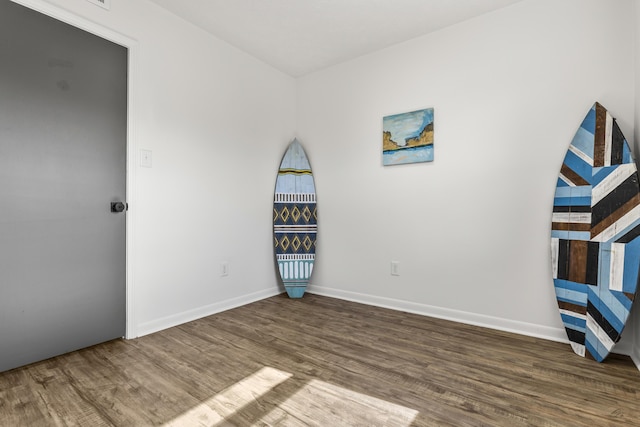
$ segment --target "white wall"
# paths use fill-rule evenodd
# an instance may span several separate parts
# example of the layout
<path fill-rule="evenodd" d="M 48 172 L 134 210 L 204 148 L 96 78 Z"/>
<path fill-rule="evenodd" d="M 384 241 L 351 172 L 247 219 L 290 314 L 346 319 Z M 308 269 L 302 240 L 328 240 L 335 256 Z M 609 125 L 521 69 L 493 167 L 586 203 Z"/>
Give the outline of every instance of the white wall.
<path fill-rule="evenodd" d="M 635 144 L 636 161 L 640 160 L 639 151 L 640 153 L 640 27 L 640 0 L 635 0 L 635 19 L 634 23 L 635 35 L 635 111 L 634 140 Z M 633 330 L 635 334 L 634 341 L 634 346 L 632 356 L 636 364 L 640 369 L 640 305 L 636 304 L 632 313 Z"/>
<path fill-rule="evenodd" d="M 310 158 L 316 177 L 319 212 L 318 250 L 312 292 L 560 340 L 566 339 L 557 310 L 550 266 L 550 220 L 557 175 L 569 143 L 586 112 L 598 100 L 613 113 L 624 133 L 631 135 L 634 129 L 633 56 L 633 1 L 577 0 L 526 0 L 512 6 L 299 79 L 298 84 L 298 135 Z M 435 110 L 435 159 L 434 163 L 381 167 L 381 142 L 382 116 L 434 106 Z M 390 276 L 390 260 L 399 260 L 401 276 Z"/>
<path fill-rule="evenodd" d="M 131 288 L 129 330 L 132 336 L 144 334 L 280 292 L 274 271 L 271 227 L 272 195 L 276 169 L 287 144 L 295 135 L 296 81 L 145 0 L 111 1 L 112 8 L 109 12 L 83 0 L 49 0 L 49 4 L 63 8 L 76 16 L 135 40 L 131 88 L 135 98 L 133 125 L 136 131 L 131 144 L 152 151 L 153 168 L 140 168 L 136 161 L 137 149 L 131 150 L 133 186 L 129 191 L 132 242 L 129 255 L 135 270 L 128 273 Z M 230 276 L 220 277 L 221 261 L 229 261 Z"/>

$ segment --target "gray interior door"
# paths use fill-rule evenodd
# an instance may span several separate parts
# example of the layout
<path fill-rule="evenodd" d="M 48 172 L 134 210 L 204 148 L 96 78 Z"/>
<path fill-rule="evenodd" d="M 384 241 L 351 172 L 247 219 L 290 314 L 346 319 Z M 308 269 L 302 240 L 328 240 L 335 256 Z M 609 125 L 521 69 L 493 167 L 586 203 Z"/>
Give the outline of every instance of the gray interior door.
<path fill-rule="evenodd" d="M 123 336 L 125 332 L 125 266 L 125 213 L 111 213 L 111 201 L 125 201 L 127 105 L 127 49 L 7 0 L 0 0 L 0 372 L 8 369 Z"/>

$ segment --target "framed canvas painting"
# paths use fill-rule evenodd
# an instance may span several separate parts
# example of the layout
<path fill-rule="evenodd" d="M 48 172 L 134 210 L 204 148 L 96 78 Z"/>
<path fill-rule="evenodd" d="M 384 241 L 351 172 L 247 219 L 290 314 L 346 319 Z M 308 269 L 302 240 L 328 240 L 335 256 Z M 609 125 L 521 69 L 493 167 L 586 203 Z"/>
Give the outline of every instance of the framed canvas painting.
<path fill-rule="evenodd" d="M 383 166 L 392 165 L 423 162 L 430 162 L 434 160 L 434 109 L 431 108 L 383 117 Z"/>

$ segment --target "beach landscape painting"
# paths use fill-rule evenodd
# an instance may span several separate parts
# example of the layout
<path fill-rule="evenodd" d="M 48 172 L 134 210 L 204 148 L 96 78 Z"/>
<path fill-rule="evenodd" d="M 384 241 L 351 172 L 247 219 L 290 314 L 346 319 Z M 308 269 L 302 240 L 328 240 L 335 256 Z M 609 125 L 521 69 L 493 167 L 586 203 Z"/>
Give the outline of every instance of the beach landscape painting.
<path fill-rule="evenodd" d="M 424 162 L 430 162 L 434 160 L 434 108 L 425 109 L 383 117 L 383 166 Z"/>

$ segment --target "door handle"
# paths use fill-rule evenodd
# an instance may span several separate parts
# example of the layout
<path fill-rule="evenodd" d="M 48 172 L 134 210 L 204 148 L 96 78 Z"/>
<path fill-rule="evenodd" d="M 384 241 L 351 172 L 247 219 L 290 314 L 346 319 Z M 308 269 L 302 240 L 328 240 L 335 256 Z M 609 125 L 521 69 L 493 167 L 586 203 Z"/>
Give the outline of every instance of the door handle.
<path fill-rule="evenodd" d="M 123 202 L 111 202 L 111 212 L 114 213 L 119 213 L 128 210 L 128 204 Z"/>

